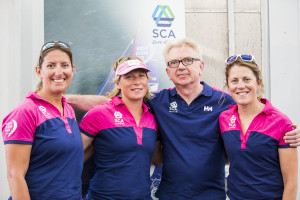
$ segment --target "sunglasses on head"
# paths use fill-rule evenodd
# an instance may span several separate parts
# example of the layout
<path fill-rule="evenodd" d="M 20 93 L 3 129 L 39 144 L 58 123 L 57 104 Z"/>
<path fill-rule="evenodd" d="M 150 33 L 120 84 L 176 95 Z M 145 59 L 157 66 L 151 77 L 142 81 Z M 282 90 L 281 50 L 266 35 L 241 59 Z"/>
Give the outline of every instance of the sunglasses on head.
<path fill-rule="evenodd" d="M 41 49 L 41 52 L 43 52 L 54 47 L 55 44 L 57 44 L 61 47 L 63 48 L 70 49 L 70 47 L 67 43 L 59 41 L 51 41 L 53 42 L 48 42 L 43 45 Z"/>
<path fill-rule="evenodd" d="M 230 64 L 237 60 L 239 58 L 240 58 L 244 61 L 249 62 L 254 62 L 256 65 L 256 62 L 254 56 L 249 54 L 237 54 L 239 55 L 234 55 L 227 58 L 225 61 L 226 64 Z"/>

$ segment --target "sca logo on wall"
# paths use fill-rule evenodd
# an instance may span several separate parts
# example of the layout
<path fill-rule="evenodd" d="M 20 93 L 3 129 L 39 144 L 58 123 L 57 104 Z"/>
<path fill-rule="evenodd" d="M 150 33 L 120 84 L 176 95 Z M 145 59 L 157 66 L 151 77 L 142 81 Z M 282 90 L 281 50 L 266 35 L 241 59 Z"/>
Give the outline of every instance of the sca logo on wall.
<path fill-rule="evenodd" d="M 158 28 L 153 29 L 153 38 L 169 38 L 171 37 L 176 38 L 174 33 L 172 29 L 170 29 L 171 26 L 175 18 L 175 17 L 169 5 L 157 5 L 152 15 L 152 17 L 157 27 Z"/>

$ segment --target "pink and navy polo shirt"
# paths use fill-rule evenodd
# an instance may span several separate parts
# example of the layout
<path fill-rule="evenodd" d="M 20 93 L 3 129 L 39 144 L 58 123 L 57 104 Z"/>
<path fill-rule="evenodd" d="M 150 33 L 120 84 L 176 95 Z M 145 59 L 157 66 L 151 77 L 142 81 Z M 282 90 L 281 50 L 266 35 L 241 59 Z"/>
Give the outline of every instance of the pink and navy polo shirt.
<path fill-rule="evenodd" d="M 32 145 L 30 160 L 28 170 L 25 176 L 29 191 L 32 200 L 49 199 L 63 200 L 68 199 L 77 200 L 81 199 L 81 175 L 83 164 L 83 146 L 80 132 L 75 117 L 74 111 L 71 106 L 67 104 L 64 96 L 62 99 L 64 110 L 64 117 L 56 107 L 33 92 L 29 92 L 27 98 L 20 103 L 15 109 L 4 118 L 2 126 L 2 133 L 5 146 L 12 143 Z"/>
<path fill-rule="evenodd" d="M 228 181 L 228 195 L 231 200 L 239 199 L 281 199 L 283 192 L 283 181 L 281 172 L 278 152 L 278 148 L 289 148 L 289 145 L 284 142 L 283 137 L 286 132 L 293 130 L 292 123 L 288 117 L 272 106 L 270 102 L 266 99 L 261 99 L 261 102 L 265 104 L 263 111 L 256 116 L 251 123 L 247 131 L 244 136 L 242 131 L 239 118 L 237 105 L 231 106 L 229 110 L 223 112 L 220 116 L 219 121 L 222 135 L 230 162 L 230 165 Z"/>
<path fill-rule="evenodd" d="M 138 126 L 132 115 L 119 97 L 114 97 L 110 102 L 93 107 L 83 118 L 80 124 L 80 131 L 93 139 L 94 156 L 96 168 L 94 176 L 91 181 L 89 193 L 89 199 L 126 199 L 137 200 L 139 199 L 152 200 L 150 194 L 150 168 L 152 155 L 154 151 L 157 135 L 157 129 L 155 120 L 153 114 L 149 112 L 147 106 L 143 103 L 143 114 Z"/>

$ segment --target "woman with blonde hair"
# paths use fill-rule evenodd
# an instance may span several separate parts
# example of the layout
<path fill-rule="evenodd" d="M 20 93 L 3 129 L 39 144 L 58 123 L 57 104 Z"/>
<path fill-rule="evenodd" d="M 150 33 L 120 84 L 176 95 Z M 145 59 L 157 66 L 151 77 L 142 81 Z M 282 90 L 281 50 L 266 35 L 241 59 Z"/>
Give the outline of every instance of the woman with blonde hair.
<path fill-rule="evenodd" d="M 110 102 L 93 107 L 82 119 L 80 126 L 85 151 L 88 151 L 92 144 L 94 149 L 95 171 L 94 176 L 91 181 L 89 191 L 86 199 L 92 200 L 105 199 L 127 199 L 136 200 L 140 199 L 151 200 L 150 189 L 150 170 L 152 155 L 155 148 L 157 137 L 157 129 L 156 122 L 153 115 L 143 101 L 148 100 L 151 96 L 148 84 L 148 72 L 150 71 L 144 63 L 138 57 L 132 56 L 130 57 L 122 57 L 115 61 L 112 67 L 115 71 L 115 87 L 107 96 L 112 99 Z"/>

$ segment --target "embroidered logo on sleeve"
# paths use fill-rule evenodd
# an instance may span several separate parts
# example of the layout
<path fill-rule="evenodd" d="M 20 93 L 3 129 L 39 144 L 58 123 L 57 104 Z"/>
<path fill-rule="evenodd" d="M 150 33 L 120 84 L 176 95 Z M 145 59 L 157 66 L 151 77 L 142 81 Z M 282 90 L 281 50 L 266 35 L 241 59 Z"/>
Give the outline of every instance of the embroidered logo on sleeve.
<path fill-rule="evenodd" d="M 7 135 L 7 137 L 10 137 L 14 132 L 17 128 L 17 122 L 14 120 L 11 121 L 6 123 L 4 131 L 5 135 Z"/>
<path fill-rule="evenodd" d="M 114 112 L 115 120 L 115 125 L 124 125 L 124 120 L 122 118 L 122 113 L 118 111 L 116 111 Z"/>
<path fill-rule="evenodd" d="M 40 106 L 38 107 L 39 109 L 47 119 L 49 119 L 53 117 L 49 114 L 44 106 Z"/>
<path fill-rule="evenodd" d="M 236 118 L 233 114 L 232 117 L 230 119 L 229 128 L 232 129 L 236 128 L 236 123 L 235 125 Z"/>
<path fill-rule="evenodd" d="M 178 112 L 177 108 L 177 104 L 174 100 L 174 102 L 171 102 L 169 108 L 169 112 L 172 112 L 177 113 Z"/>

